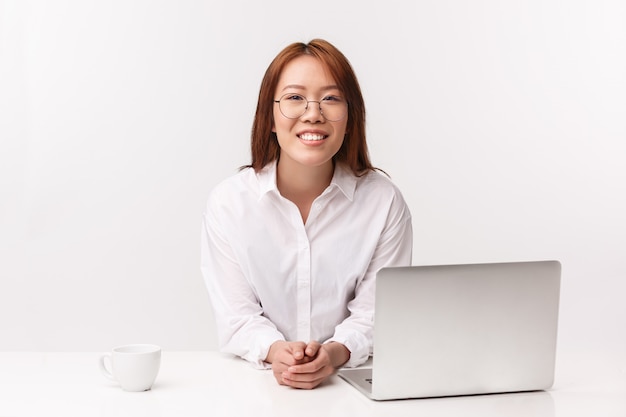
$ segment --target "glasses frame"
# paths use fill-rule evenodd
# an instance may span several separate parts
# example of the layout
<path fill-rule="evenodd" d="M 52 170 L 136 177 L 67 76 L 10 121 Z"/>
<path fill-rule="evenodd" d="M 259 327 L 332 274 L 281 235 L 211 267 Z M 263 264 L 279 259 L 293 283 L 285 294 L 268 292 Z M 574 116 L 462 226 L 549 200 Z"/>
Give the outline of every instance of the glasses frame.
<path fill-rule="evenodd" d="M 285 117 L 289 119 L 299 119 L 308 111 L 310 102 L 317 103 L 320 114 L 324 117 L 324 119 L 331 122 L 335 122 L 343 120 L 348 114 L 348 103 L 343 99 L 345 103 L 345 114 L 338 119 L 331 120 L 325 115 L 321 106 L 322 102 L 326 96 L 319 100 L 309 100 L 301 94 L 293 93 L 286 93 L 277 100 L 272 100 L 279 105 L 279 110 L 281 114 Z M 283 98 L 288 96 L 298 96 L 302 98 L 306 103 L 304 109 L 301 114 L 295 117 L 289 117 L 284 113 L 280 104 Z"/>

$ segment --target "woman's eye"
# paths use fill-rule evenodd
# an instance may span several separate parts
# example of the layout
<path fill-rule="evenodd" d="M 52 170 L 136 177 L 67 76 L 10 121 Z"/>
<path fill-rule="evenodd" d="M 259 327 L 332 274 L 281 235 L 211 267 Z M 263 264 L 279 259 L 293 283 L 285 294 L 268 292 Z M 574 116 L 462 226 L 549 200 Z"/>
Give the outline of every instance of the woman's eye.
<path fill-rule="evenodd" d="M 332 95 L 331 96 L 327 96 L 322 99 L 323 101 L 328 102 L 342 102 L 343 100 L 341 97 Z"/>
<path fill-rule="evenodd" d="M 302 95 L 297 95 L 296 94 L 292 95 L 287 95 L 283 98 L 290 101 L 299 101 L 304 100 L 304 97 L 300 96 Z"/>

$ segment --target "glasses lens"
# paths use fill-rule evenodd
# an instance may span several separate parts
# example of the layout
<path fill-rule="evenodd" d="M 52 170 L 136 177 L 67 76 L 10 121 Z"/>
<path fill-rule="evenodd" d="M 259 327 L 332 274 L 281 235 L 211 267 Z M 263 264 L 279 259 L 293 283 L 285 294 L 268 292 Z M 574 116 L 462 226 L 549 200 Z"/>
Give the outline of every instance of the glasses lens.
<path fill-rule="evenodd" d="M 343 97 L 339 96 L 330 95 L 323 98 L 320 102 L 320 107 L 323 115 L 327 120 L 332 121 L 337 121 L 342 119 L 346 116 L 347 112 L 347 103 Z"/>
<path fill-rule="evenodd" d="M 296 94 L 287 94 L 282 96 L 279 102 L 279 107 L 281 112 L 285 117 L 293 119 L 301 117 L 307 110 L 307 106 L 310 102 L 314 106 L 318 106 L 324 118 L 329 121 L 337 121 L 343 119 L 347 114 L 347 104 L 344 98 L 332 95 L 322 98 L 319 102 L 315 101 L 309 101 L 303 96 Z"/>
<path fill-rule="evenodd" d="M 280 110 L 285 117 L 293 119 L 298 118 L 304 114 L 306 110 L 307 106 L 307 100 L 303 96 L 295 94 L 288 94 L 281 97 L 279 104 Z"/>

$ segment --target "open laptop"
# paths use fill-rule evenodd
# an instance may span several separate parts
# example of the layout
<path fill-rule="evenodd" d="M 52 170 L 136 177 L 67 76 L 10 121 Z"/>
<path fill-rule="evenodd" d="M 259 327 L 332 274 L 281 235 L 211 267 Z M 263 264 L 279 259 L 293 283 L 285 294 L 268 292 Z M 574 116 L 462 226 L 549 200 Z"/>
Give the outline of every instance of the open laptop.
<path fill-rule="evenodd" d="M 337 374 L 372 399 L 379 400 L 418 398 L 545 390 L 552 386 L 554 377 L 561 267 L 559 261 L 535 261 L 529 262 L 403 267 L 384 268 L 377 274 L 373 355 L 371 368 L 341 369 Z"/>

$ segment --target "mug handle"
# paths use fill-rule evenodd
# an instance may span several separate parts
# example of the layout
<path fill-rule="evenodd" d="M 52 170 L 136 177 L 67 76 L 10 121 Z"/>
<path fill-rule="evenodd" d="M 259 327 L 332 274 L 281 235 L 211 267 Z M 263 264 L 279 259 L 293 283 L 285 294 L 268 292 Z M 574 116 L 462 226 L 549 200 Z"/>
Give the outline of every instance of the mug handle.
<path fill-rule="evenodd" d="M 111 363 L 111 355 L 109 354 L 105 354 L 100 357 L 99 364 L 100 369 L 103 375 L 109 379 L 113 381 L 116 381 L 112 373 L 108 368 L 105 363 L 105 360 L 108 360 L 109 364 Z"/>

